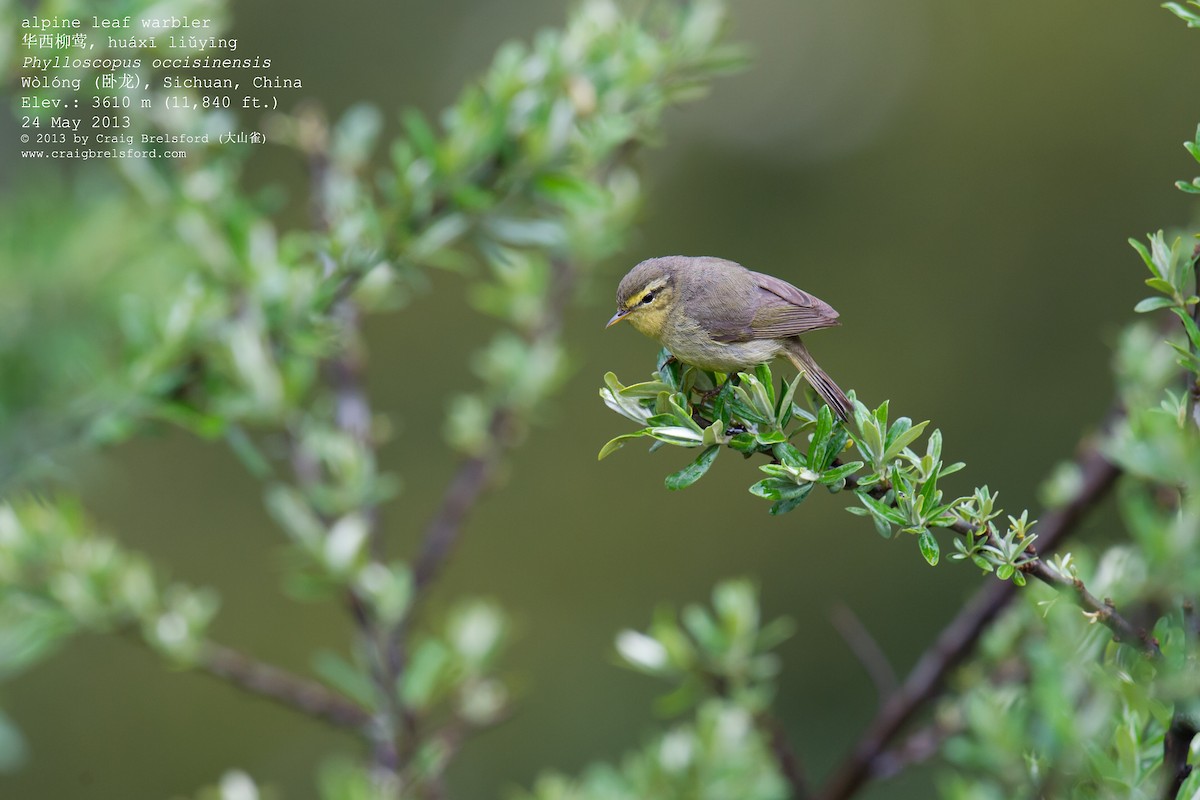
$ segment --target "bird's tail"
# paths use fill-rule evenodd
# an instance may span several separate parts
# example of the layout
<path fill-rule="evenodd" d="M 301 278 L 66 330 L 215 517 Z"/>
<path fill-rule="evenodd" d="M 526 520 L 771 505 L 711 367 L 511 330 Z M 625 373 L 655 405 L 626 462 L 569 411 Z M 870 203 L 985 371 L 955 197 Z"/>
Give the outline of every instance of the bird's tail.
<path fill-rule="evenodd" d="M 844 393 L 837 385 L 816 363 L 800 338 L 793 338 L 788 341 L 785 353 L 799 371 L 803 373 L 806 380 L 817 392 L 830 407 L 834 414 L 844 423 L 848 422 L 852 408 L 849 400 Z"/>

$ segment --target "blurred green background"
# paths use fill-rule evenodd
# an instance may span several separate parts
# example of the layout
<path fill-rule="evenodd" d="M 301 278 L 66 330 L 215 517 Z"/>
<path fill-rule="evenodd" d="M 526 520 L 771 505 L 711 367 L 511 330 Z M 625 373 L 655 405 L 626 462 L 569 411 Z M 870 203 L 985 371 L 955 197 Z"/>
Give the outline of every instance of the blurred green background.
<path fill-rule="evenodd" d="M 567 329 L 576 367 L 552 417 L 511 460 L 503 484 L 479 506 L 435 598 L 480 594 L 498 599 L 519 621 L 520 638 L 508 662 L 522 692 L 514 720 L 469 742 L 451 777 L 454 797 L 497 798 L 549 767 L 574 772 L 593 759 L 613 759 L 659 726 L 650 703 L 665 687 L 612 665 L 611 642 L 619 628 L 646 626 L 656 604 L 704 600 L 717 579 L 746 573 L 761 582 L 767 614 L 795 617 L 801 631 L 786 647 L 779 710 L 814 776 L 823 775 L 845 751 L 878 704 L 873 686 L 828 619 L 841 604 L 858 613 L 902 675 L 980 579 L 957 561 L 929 569 L 909 539 L 886 543 L 833 496 L 815 494 L 801 511 L 776 519 L 746 489 L 759 472 L 728 456 L 694 489 L 668 494 L 661 477 L 683 465 L 680 452 L 643 453 L 637 445 L 597 464 L 597 448 L 628 425 L 603 407 L 595 394 L 607 369 L 629 382 L 649 376 L 657 348 L 630 329 L 604 330 L 617 278 L 641 258 L 672 253 L 720 255 L 788 279 L 838 307 L 844 327 L 810 337 L 810 348 L 839 383 L 872 405 L 890 397 L 893 413 L 931 419 L 945 433 L 947 458 L 969 464 L 950 489 L 988 483 L 1010 507 L 1035 507 L 1038 483 L 1100 416 L 1109 403 L 1108 347 L 1141 295 L 1142 265 L 1125 238 L 1188 220 L 1192 206 L 1171 185 L 1194 166 L 1180 145 L 1200 118 L 1188 81 L 1198 65 L 1195 35 L 1154 3 L 961 3 L 948 0 L 736 3 L 734 39 L 752 47 L 753 66 L 670 118 L 666 146 L 642 153 L 652 191 L 634 245 L 593 282 Z M 330 751 L 356 752 L 351 738 L 196 674 L 165 672 L 156 657 L 123 638 L 78 639 L 47 664 L 0 689 L 0 702 L 27 733 L 32 757 L 23 772 L 0 778 L 0 796 L 19 798 L 158 798 L 184 794 L 237 766 L 293 797 L 311 796 L 316 760 Z M 178 578 L 219 588 L 224 604 L 213 630 L 215 638 L 303 671 L 315 647 L 346 648 L 351 634 L 341 607 L 292 604 L 278 593 L 281 538 L 264 512 L 259 489 L 225 449 L 180 436 L 144 440 L 75 466 L 87 507 L 120 539 L 157 557 Z M 409 105 L 436 114 L 487 64 L 499 43 L 563 21 L 563 4 L 542 0 L 311 4 L 260 0 L 233 4 L 240 55 L 264 54 L 333 114 L 365 99 L 390 112 Z M 377 409 L 391 415 L 399 433 L 384 450 L 385 466 L 401 474 L 405 491 L 383 516 L 394 552 L 410 552 L 455 463 L 440 441 L 443 405 L 405 382 L 414 370 L 443 370 L 445 395 L 468 388 L 460 366 L 492 324 L 464 308 L 461 277 L 438 273 L 431 293 L 400 313 L 370 320 L 371 388 Z M 283 154 L 267 150 L 251 166 L 252 181 L 293 185 L 299 171 Z M 927 797 L 934 771 L 921 770 L 865 793 L 876 798 Z M 6 154 L 7 191 L 39 174 Z M 431 327 L 453 331 L 433 364 L 424 342 Z M 1101 513 L 1082 533 L 1102 538 L 1117 527 Z M 566 432 L 595 446 L 563 448 Z"/>

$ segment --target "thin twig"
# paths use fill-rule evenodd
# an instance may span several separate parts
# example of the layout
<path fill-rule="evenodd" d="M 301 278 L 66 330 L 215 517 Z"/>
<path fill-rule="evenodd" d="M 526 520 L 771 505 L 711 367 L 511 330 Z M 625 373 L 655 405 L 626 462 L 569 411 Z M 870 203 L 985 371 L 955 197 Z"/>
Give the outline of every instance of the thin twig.
<path fill-rule="evenodd" d="M 1031 545 L 1026 551 L 1032 558 L 1019 566 L 1020 571 L 1070 596 L 1092 621 L 1099 623 L 1110 629 L 1115 641 L 1136 644 L 1149 655 L 1156 658 L 1162 655 L 1158 643 L 1143 629 L 1137 628 L 1120 614 L 1110 599 L 1100 600 L 1093 595 L 1079 578 L 1066 577 L 1048 566 L 1036 553 Z M 977 533 L 980 529 L 960 519 L 950 528 L 960 534 Z M 998 535 L 989 529 L 987 542 L 994 547 L 999 548 L 1003 545 Z"/>
<path fill-rule="evenodd" d="M 839 604 L 830 612 L 830 620 L 843 639 L 865 669 L 876 688 L 881 704 L 894 693 L 898 684 L 897 676 L 885 653 L 859 618 L 849 607 Z"/>
<path fill-rule="evenodd" d="M 362 348 L 359 311 L 351 296 L 338 298 L 330 312 L 340 324 L 341 348 L 321 364 L 322 379 L 333 398 L 333 424 L 367 451 L 374 448 L 371 427 L 372 412 L 364 387 L 365 358 Z M 401 667 L 400 659 L 387 634 L 372 616 L 370 606 L 352 589 L 347 592 L 348 607 L 367 646 L 371 677 L 379 699 L 379 711 L 367 731 L 372 751 L 372 768 L 381 775 L 396 776 L 401 767 L 397 735 L 403 716 L 394 689 Z M 327 124 L 319 111 L 311 110 L 300 118 L 299 145 L 308 158 L 312 223 L 315 231 L 328 234 L 332 225 L 329 197 L 331 164 Z M 292 461 L 301 485 L 311 487 L 323 479 L 317 461 L 294 435 L 292 441 Z M 360 509 L 367 521 L 370 558 L 381 563 L 385 557 L 377 509 L 372 503 Z M 328 254 L 323 254 L 325 278 L 332 278 L 338 266 Z"/>
<path fill-rule="evenodd" d="M 1050 586 L 1070 594 L 1076 603 L 1092 621 L 1102 624 L 1111 631 L 1114 641 L 1136 645 L 1151 657 L 1158 658 L 1162 655 L 1158 642 L 1145 629 L 1137 628 L 1119 613 L 1110 599 L 1100 600 L 1090 593 L 1081 580 L 1064 576 L 1046 566 L 1040 559 L 1026 565 L 1022 569 Z"/>
<path fill-rule="evenodd" d="M 757 714 L 755 718 L 757 726 L 766 737 L 769 747 L 780 773 L 790 787 L 790 800 L 807 800 L 811 796 L 809 787 L 800 758 L 793 747 L 781 722 L 766 710 Z"/>
<path fill-rule="evenodd" d="M 456 545 L 462 527 L 467 517 L 484 493 L 490 483 L 509 438 L 511 415 L 505 408 L 495 409 L 489 427 L 489 438 L 492 444 L 486 452 L 471 457 L 462 462 L 445 491 L 437 510 L 427 526 L 413 572 L 415 586 L 418 592 L 427 587 L 438 575 Z"/>
<path fill-rule="evenodd" d="M 885 703 L 841 765 L 836 769 L 818 796 L 822 800 L 843 800 L 854 795 L 871 776 L 873 764 L 907 723 L 933 698 L 939 694 L 944 678 L 969 655 L 981 634 L 1014 597 L 1017 589 L 1011 582 L 989 582 L 978 590 L 968 603 L 943 630 L 929 649 L 922 655 L 897 692 Z M 1082 476 L 1081 490 L 1068 503 L 1045 514 L 1039 527 L 1039 539 L 1043 552 L 1049 552 L 1074 529 L 1086 512 L 1107 494 L 1120 471 L 1092 445 L 1088 445 L 1077 460 Z M 1106 430 L 1120 414 L 1110 413 Z"/>
<path fill-rule="evenodd" d="M 425 530 L 420 552 L 415 562 L 414 580 L 418 593 L 429 585 L 440 572 L 458 540 L 462 525 L 473 508 L 483 495 L 504 455 L 515 441 L 514 429 L 518 421 L 514 409 L 501 405 L 495 408 L 488 426 L 488 446 L 482 453 L 469 457 L 460 464 L 444 493 L 438 508 Z M 569 261 L 558 258 L 551 260 L 551 284 L 540 316 L 524 333 L 530 343 L 558 338 L 561 330 L 565 311 L 569 306 L 577 271 Z"/>
<path fill-rule="evenodd" d="M 232 648 L 214 643 L 205 643 L 196 666 L 210 675 L 224 680 L 246 691 L 271 700 L 297 711 L 326 720 L 338 726 L 362 730 L 370 721 L 371 715 L 367 711 L 317 682 L 297 675 L 244 654 Z"/>

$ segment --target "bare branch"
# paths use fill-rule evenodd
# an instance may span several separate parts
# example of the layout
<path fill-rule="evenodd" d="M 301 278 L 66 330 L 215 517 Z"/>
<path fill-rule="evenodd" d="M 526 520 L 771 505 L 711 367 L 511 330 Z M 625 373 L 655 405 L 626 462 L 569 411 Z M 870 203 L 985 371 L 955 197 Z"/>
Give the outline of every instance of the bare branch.
<path fill-rule="evenodd" d="M 436 512 L 426 528 L 421 548 L 416 560 L 413 574 L 415 586 L 418 592 L 426 587 L 437 577 L 457 542 L 462 527 L 467 517 L 485 492 L 501 459 L 510 426 L 510 413 L 504 409 L 496 409 L 489 426 L 490 449 L 486 452 L 469 458 L 462 462 L 446 489 Z"/>
<path fill-rule="evenodd" d="M 898 685 L 898 680 L 895 672 L 887 657 L 874 638 L 859 618 L 849 607 L 839 604 L 830 613 L 831 622 L 863 666 L 874 684 L 881 704 L 894 693 Z"/>
<path fill-rule="evenodd" d="M 843 800 L 854 795 L 872 776 L 872 766 L 906 724 L 921 711 L 928 702 L 939 694 L 946 675 L 968 656 L 982 633 L 1015 596 L 1016 587 L 1008 582 L 987 582 L 971 599 L 920 658 L 899 689 L 881 708 L 851 752 L 833 774 L 818 796 L 822 800 Z M 1039 541 L 1044 552 L 1049 552 L 1074 529 L 1086 512 L 1108 493 L 1119 472 L 1093 445 L 1088 445 L 1077 460 L 1082 476 L 1081 489 L 1070 502 L 1045 514 L 1039 527 Z M 1119 417 L 1119 412 L 1110 413 L 1106 429 Z"/>
<path fill-rule="evenodd" d="M 1134 626 L 1118 612 L 1110 599 L 1100 600 L 1090 593 L 1080 579 L 1066 577 L 1051 569 L 1040 559 L 1025 566 L 1023 570 L 1047 584 L 1070 594 L 1076 603 L 1092 621 L 1103 625 L 1111 631 L 1115 641 L 1136 645 L 1151 657 L 1158 658 L 1162 655 L 1158 642 L 1145 630 Z"/>
<path fill-rule="evenodd" d="M 876 779 L 885 779 L 895 776 L 909 767 L 923 763 L 939 753 L 946 740 L 958 732 L 958 727 L 935 721 L 934 723 L 919 729 L 906 737 L 899 745 L 879 755 L 871 766 L 871 778 Z"/>
<path fill-rule="evenodd" d="M 274 701 L 296 711 L 320 718 L 338 726 L 361 730 L 371 721 L 369 712 L 315 681 L 298 676 L 281 668 L 255 659 L 229 647 L 208 642 L 201 653 L 196 667 L 211 675 L 224 680 L 248 692 Z"/>

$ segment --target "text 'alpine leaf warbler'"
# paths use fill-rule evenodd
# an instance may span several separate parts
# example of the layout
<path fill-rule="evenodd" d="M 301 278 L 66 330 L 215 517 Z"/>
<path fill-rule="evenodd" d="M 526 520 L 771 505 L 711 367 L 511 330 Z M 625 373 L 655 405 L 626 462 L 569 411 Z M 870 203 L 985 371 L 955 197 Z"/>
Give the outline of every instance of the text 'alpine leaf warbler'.
<path fill-rule="evenodd" d="M 665 256 L 640 262 L 621 280 L 617 293 L 617 313 L 608 321 L 608 327 L 626 318 L 635 329 L 661 343 L 680 361 L 707 370 L 733 374 L 785 355 L 844 423 L 852 409 L 846 395 L 816 363 L 799 337 L 803 333 L 839 325 L 837 312 L 825 302 L 773 276 L 753 272 L 732 261 L 713 257 Z"/>

